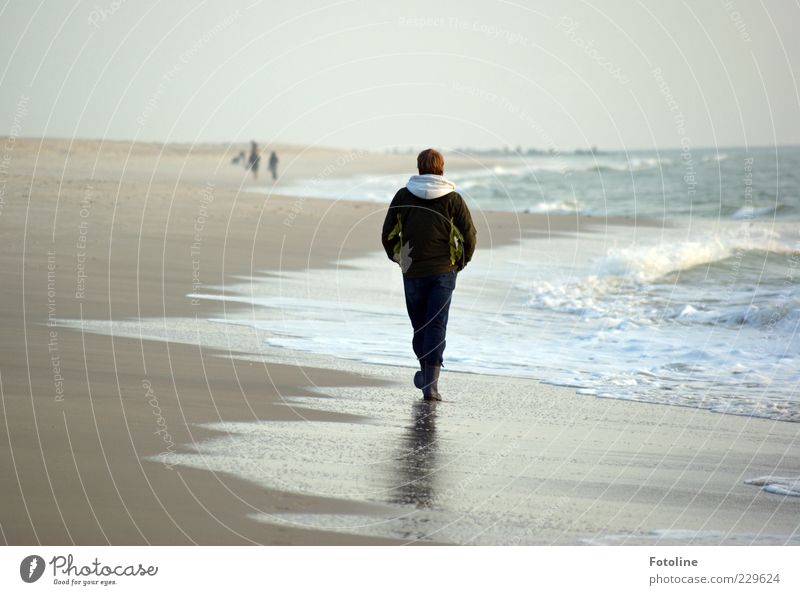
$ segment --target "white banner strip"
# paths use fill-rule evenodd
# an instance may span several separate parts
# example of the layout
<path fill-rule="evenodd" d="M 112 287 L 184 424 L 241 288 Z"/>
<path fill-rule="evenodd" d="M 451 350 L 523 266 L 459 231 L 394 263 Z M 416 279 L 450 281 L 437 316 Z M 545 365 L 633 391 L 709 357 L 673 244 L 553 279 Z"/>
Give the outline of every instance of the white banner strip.
<path fill-rule="evenodd" d="M 258 588 L 260 592 L 375 594 L 396 593 L 531 593 L 584 590 L 624 594 L 693 592 L 726 593 L 740 585 L 740 592 L 798 593 L 798 550 L 791 547 L 327 547 L 13 547 L 0 548 L 0 592 L 5 593 L 169 593 L 185 593 L 187 588 L 196 587 L 203 593 L 215 592 L 232 593 L 238 588 Z"/>

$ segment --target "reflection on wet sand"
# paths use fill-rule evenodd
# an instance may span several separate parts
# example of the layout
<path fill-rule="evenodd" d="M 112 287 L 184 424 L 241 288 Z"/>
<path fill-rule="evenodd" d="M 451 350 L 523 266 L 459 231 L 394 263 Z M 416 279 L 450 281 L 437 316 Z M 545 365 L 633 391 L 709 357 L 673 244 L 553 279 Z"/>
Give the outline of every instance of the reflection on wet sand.
<path fill-rule="evenodd" d="M 436 401 L 418 400 L 412 405 L 412 419 L 403 436 L 396 468 L 397 480 L 390 496 L 390 502 L 399 504 L 410 505 L 420 508 L 432 508 L 435 498 L 436 465 L 437 453 L 436 430 Z"/>

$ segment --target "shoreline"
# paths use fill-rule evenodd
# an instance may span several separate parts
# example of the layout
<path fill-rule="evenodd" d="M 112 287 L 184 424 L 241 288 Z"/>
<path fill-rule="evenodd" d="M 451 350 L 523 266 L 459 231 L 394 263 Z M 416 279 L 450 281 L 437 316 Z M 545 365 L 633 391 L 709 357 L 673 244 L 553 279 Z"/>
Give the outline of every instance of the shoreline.
<path fill-rule="evenodd" d="M 349 535 L 329 530 L 253 522 L 248 514 L 355 515 L 383 509 L 363 502 L 278 489 L 213 471 L 165 466 L 144 460 L 168 444 L 157 431 L 166 426 L 173 445 L 202 444 L 220 434 L 197 424 L 269 420 L 351 424 L 362 421 L 365 414 L 346 410 L 353 401 L 323 392 L 352 391 L 362 396 L 377 388 L 396 395 L 399 372 L 374 368 L 372 372 L 242 360 L 236 335 L 224 338 L 225 349 L 80 333 L 47 324 L 52 311 L 57 319 L 129 321 L 187 316 L 203 322 L 220 311 L 214 304 L 192 304 L 188 297 L 196 277 L 204 285 L 229 285 L 233 279 L 262 272 L 338 266 L 341 260 L 380 249 L 377 230 L 386 205 L 308 198 L 290 226 L 282 225 L 295 197 L 271 196 L 260 205 L 223 186 L 237 176 L 222 175 L 206 205 L 200 237 L 196 237 L 208 158 L 186 170 L 180 156 L 159 158 L 156 168 L 148 151 L 120 169 L 119 161 L 104 159 L 92 178 L 93 154 L 77 140 L 75 154 L 64 156 L 59 145 L 43 147 L 50 159 L 32 175 L 38 155 L 21 142 L 15 151 L 0 227 L 10 247 L 0 258 L 4 279 L 0 317 L 6 331 L 0 344 L 4 421 L 8 439 L 1 451 L 4 484 L 12 487 L 0 518 L 6 541 L 15 544 L 82 544 L 407 543 L 398 537 Z M 623 440 L 633 456 L 626 416 L 641 420 L 636 433 L 647 437 L 646 404 L 621 402 L 610 405 L 567 389 L 514 380 L 535 399 L 538 393 L 549 403 L 573 404 L 597 420 L 618 411 L 606 432 L 587 444 L 553 431 L 581 424 L 570 407 L 553 405 L 560 413 L 541 417 L 531 410 L 530 422 L 559 448 L 575 448 L 581 460 L 571 473 L 596 473 L 606 451 Z M 795 459 L 779 456 L 782 445 L 797 439 L 795 428 L 740 421 L 713 421 L 705 415 L 663 412 L 675 423 L 654 429 L 654 449 L 672 438 L 675 427 L 723 427 L 705 464 L 712 470 L 715 454 L 724 462 L 733 447 L 742 458 L 762 434 L 770 442 L 738 475 L 796 474 Z M 796 518 L 798 502 L 767 495 L 738 481 L 736 464 L 729 462 L 687 524 L 704 527 L 703 515 L 732 498 L 731 507 L 717 512 L 718 528 L 744 534 L 761 523 L 779 532 Z M 601 222 L 541 215 L 473 212 L 480 236 L 494 240 L 485 249 L 525 237 L 542 238 Z M 684 495 L 703 484 L 687 457 L 667 462 L 691 477 L 671 506 L 660 507 L 656 484 L 647 488 L 647 497 L 633 503 L 628 520 L 608 530 L 646 531 L 648 526 L 635 523 L 654 515 L 663 523 L 696 500 Z M 633 485 L 640 467 L 629 469 L 622 458 L 596 476 L 595 504 L 600 510 L 583 529 L 594 536 L 619 506 L 623 486 Z M 577 478 L 575 495 L 561 501 L 557 490 L 547 490 L 541 502 L 564 502 L 536 523 L 568 529 L 571 512 L 583 502 Z M 311 153 L 296 175 L 325 169 L 331 156 Z M 390 167 L 407 168 L 406 156 L 375 156 Z M 540 477 L 559 462 L 552 458 L 537 462 Z M 757 508 L 758 520 L 735 518 L 750 505 Z M 62 376 L 64 398 L 56 400 L 55 376 Z M 618 499 L 603 500 L 603 481 Z M 496 386 L 498 380 L 477 375 L 485 386 Z M 81 269 L 84 290 L 77 296 Z M 126 146 L 114 147 L 123 158 Z"/>

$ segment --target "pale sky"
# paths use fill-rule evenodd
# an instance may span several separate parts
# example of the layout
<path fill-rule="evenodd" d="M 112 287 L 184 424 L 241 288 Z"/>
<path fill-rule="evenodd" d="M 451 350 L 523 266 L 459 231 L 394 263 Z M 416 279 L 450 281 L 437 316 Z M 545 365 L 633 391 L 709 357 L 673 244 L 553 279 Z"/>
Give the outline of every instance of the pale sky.
<path fill-rule="evenodd" d="M 788 144 L 800 144 L 800 34 L 800 4 L 789 0 L 543 2 L 520 0 L 401 1 L 351 0 L 245 1 L 91 0 L 86 2 L 11 0 L 0 9 L 0 128 L 4 134 L 175 142 L 244 141 L 303 143 L 370 149 L 398 146 L 586 148 L 619 149 Z"/>

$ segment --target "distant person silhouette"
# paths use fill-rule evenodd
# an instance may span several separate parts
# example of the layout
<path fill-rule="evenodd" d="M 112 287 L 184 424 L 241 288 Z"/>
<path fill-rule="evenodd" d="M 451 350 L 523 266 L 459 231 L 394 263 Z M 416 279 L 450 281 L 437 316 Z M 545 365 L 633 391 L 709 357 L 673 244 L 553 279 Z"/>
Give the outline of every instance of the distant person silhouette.
<path fill-rule="evenodd" d="M 248 162 L 249 169 L 252 171 L 254 180 L 258 178 L 258 172 L 260 157 L 257 144 L 255 141 L 251 141 L 251 150 Z"/>
<path fill-rule="evenodd" d="M 272 151 L 269 159 L 268 166 L 272 174 L 273 180 L 277 180 L 278 175 L 277 170 L 279 159 L 276 153 Z"/>
<path fill-rule="evenodd" d="M 235 165 L 236 164 L 242 163 L 247 168 L 246 155 L 244 150 L 241 150 L 238 155 L 232 158 L 231 163 Z"/>

